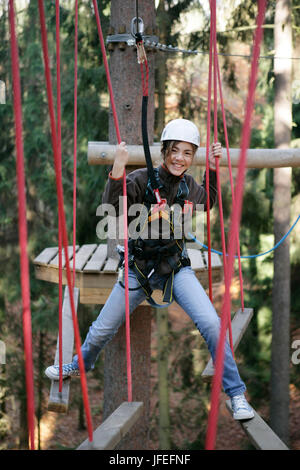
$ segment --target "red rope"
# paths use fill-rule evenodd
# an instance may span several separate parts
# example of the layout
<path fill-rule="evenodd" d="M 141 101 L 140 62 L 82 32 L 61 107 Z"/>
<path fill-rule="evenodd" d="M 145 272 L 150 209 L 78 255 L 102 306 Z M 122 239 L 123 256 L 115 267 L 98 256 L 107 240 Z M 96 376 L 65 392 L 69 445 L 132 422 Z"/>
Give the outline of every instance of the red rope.
<path fill-rule="evenodd" d="M 140 65 L 142 84 L 143 96 L 148 96 L 149 92 L 149 69 L 148 62 L 146 59 L 143 64 L 142 62 Z M 145 72 L 146 72 L 144 76 L 144 65 L 145 67 Z"/>
<path fill-rule="evenodd" d="M 74 56 L 74 140 L 73 163 L 73 286 L 75 286 L 75 269 L 76 243 L 76 192 L 77 170 L 77 102 L 78 80 L 78 72 L 77 68 L 78 62 L 78 0 L 75 0 L 75 33 Z"/>
<path fill-rule="evenodd" d="M 124 239 L 125 279 L 125 318 L 126 340 L 127 375 L 128 401 L 132 402 L 132 380 L 131 363 L 130 340 L 130 322 L 128 276 L 128 238 L 127 205 L 126 173 L 124 169 L 123 180 L 123 209 L 124 231 Z M 110 74 L 106 53 L 99 13 L 97 1 L 93 0 L 94 9 L 97 23 L 98 33 L 107 80 L 113 116 L 118 143 L 120 144 L 122 140 L 121 139 L 119 124 L 115 103 Z"/>
<path fill-rule="evenodd" d="M 222 87 L 218 57 L 217 55 L 217 69 L 219 89 L 220 99 L 224 129 L 224 133 L 226 148 L 228 164 L 230 182 L 232 197 L 232 203 L 234 203 L 234 189 L 232 172 L 230 152 L 229 147 L 229 143 L 227 129 L 226 118 L 223 98 Z M 239 273 L 240 287 L 241 303 L 242 309 L 244 312 L 244 301 L 243 284 L 243 280 L 241 264 L 240 250 L 239 235 L 238 236 L 238 240 L 237 247 L 238 257 Z"/>
<path fill-rule="evenodd" d="M 234 203 L 231 216 L 231 223 L 230 227 L 227 266 L 227 275 L 225 281 L 225 291 L 222 308 L 221 324 L 221 328 L 217 352 L 211 397 L 211 407 L 209 415 L 206 439 L 206 449 L 210 450 L 214 449 L 215 444 L 220 390 L 223 372 L 224 360 L 224 347 L 225 343 L 228 318 L 228 313 L 231 307 L 230 291 L 231 281 L 233 273 L 234 260 L 236 249 L 236 245 L 239 228 L 241 213 L 247 154 L 247 150 L 249 146 L 251 131 L 251 116 L 253 111 L 258 61 L 260 49 L 260 45 L 263 35 L 263 31 L 262 27 L 264 19 L 266 4 L 266 0 L 259 0 L 258 5 L 257 26 L 254 41 L 253 55 L 249 83 L 245 117 L 244 122 L 241 139 L 241 149 L 238 170 L 237 181 L 235 190 Z"/>
<path fill-rule="evenodd" d="M 227 155 L 230 181 L 232 197 L 232 203 L 234 200 L 234 189 L 232 171 L 230 154 L 228 137 L 226 119 L 223 96 L 218 54 L 217 47 L 216 32 L 215 30 L 214 37 L 214 69 L 215 77 L 217 76 L 219 91 L 222 114 L 223 123 L 225 140 Z M 241 302 L 242 310 L 244 310 L 244 302 L 243 283 L 241 263 L 239 237 L 238 242 L 237 248 L 238 256 L 239 272 L 240 288 Z M 231 324 L 231 318 L 228 319 L 230 320 L 229 327 L 229 333 L 231 348 L 233 353 L 233 346 Z M 223 243 L 223 263 L 225 268 L 226 263 L 225 250 L 225 243 Z M 219 186 L 218 193 L 219 195 L 221 190 Z M 220 199 L 218 204 L 222 203 L 222 199 Z M 217 165 L 219 169 L 219 163 L 217 160 Z M 214 83 L 216 89 L 216 79 Z M 217 125 L 215 123 L 215 129 L 217 129 Z M 215 119 L 216 117 L 216 111 L 215 109 Z M 223 214 L 223 211 L 220 212 Z M 217 174 L 218 176 L 218 169 Z M 225 278 L 225 271 L 224 276 Z"/>
<path fill-rule="evenodd" d="M 9 0 L 9 19 L 10 27 L 11 49 L 13 87 L 13 98 L 15 121 L 16 164 L 18 200 L 18 221 L 20 256 L 20 271 L 22 298 L 23 316 L 22 314 L 24 343 L 25 363 L 26 388 L 27 400 L 27 419 L 29 435 L 29 441 L 30 449 L 34 450 L 35 445 L 34 440 L 34 417 L 35 413 L 34 398 L 34 385 L 33 368 L 32 345 L 31 311 L 30 304 L 30 290 L 29 263 L 27 249 L 27 232 L 26 209 L 25 179 L 23 137 L 21 92 L 19 66 L 19 60 L 18 47 L 15 26 L 15 17 L 14 4 L 13 0 Z"/>
<path fill-rule="evenodd" d="M 209 62 L 208 85 L 208 98 L 207 121 L 206 149 L 206 182 L 207 204 L 207 234 L 208 256 L 208 271 L 209 291 L 209 295 L 211 302 L 213 302 L 212 289 L 212 278 L 211 255 L 211 240 L 210 217 L 210 200 L 209 177 L 209 160 L 210 138 L 211 114 L 211 102 L 212 80 L 212 29 L 210 29 L 210 43 Z"/>
<path fill-rule="evenodd" d="M 62 232 L 62 237 L 66 263 L 67 283 L 68 283 L 75 339 L 76 350 L 77 350 L 83 398 L 87 421 L 88 433 L 90 443 L 93 439 L 93 432 L 92 421 L 88 397 L 86 377 L 85 368 L 81 350 L 81 345 L 80 336 L 74 301 L 73 290 L 68 253 L 68 241 L 65 216 L 62 183 L 59 164 L 57 137 L 54 108 L 49 60 L 47 37 L 47 33 L 44 9 L 43 0 L 39 0 L 39 8 L 41 32 L 46 82 L 51 131 L 51 135 L 54 159 L 56 178 L 56 186 L 59 212 L 60 216 Z"/>
<path fill-rule="evenodd" d="M 218 140 L 218 109 L 217 105 L 218 95 L 217 91 L 218 81 L 217 79 L 218 63 L 216 31 L 216 1 L 212 0 L 210 3 L 211 9 L 211 19 L 212 37 L 213 47 L 214 67 L 213 69 L 214 73 L 213 77 L 214 89 L 214 142 L 216 143 Z M 217 189 L 220 221 L 221 239 L 223 258 L 224 280 L 226 277 L 226 265 L 227 261 L 226 256 L 226 245 L 225 238 L 224 219 L 223 214 L 222 193 L 220 176 L 219 159 L 217 158 L 215 159 L 216 165 Z M 234 356 L 233 341 L 232 337 L 231 316 L 229 311 L 228 324 L 229 336 L 229 340 L 233 356 Z"/>
<path fill-rule="evenodd" d="M 58 155 L 60 171 L 60 174 L 62 174 L 62 164 L 61 157 L 62 159 L 61 136 L 61 91 L 60 68 L 60 25 L 59 4 L 59 0 L 56 0 L 55 4 L 56 14 L 56 65 L 57 87 L 57 131 Z M 59 340 L 58 338 L 59 346 L 59 392 L 62 392 L 62 386 L 63 382 L 62 373 L 62 350 L 63 346 L 62 341 L 62 246 L 61 223 L 59 215 L 58 218 L 58 229 L 59 251 Z"/>

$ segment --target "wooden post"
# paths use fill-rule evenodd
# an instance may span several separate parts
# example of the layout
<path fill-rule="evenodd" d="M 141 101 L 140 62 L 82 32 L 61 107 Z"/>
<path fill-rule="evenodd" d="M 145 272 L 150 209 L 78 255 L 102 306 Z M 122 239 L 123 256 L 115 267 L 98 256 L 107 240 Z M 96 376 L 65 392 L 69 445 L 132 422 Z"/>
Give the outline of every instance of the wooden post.
<path fill-rule="evenodd" d="M 150 378 L 151 356 L 151 306 L 138 307 L 130 316 L 131 336 L 132 381 L 133 387 L 133 401 L 144 402 L 143 412 L 142 416 L 128 433 L 118 444 L 116 449 L 121 450 L 148 450 L 149 419 L 150 405 Z M 105 348 L 104 381 L 104 400 L 103 419 L 108 418 L 120 404 L 127 400 L 126 348 L 126 343 L 125 328 L 121 327 L 115 337 Z"/>
<path fill-rule="evenodd" d="M 128 144 L 140 145 L 142 141 L 141 132 L 141 115 L 142 91 L 140 66 L 137 62 L 136 50 L 123 43 L 110 44 L 110 66 L 111 78 L 119 121 L 121 138 Z M 149 413 L 150 401 L 150 358 L 151 324 L 151 308 L 144 306 L 139 306 L 131 316 L 131 343 L 133 400 L 144 403 L 143 416 L 117 447 L 117 449 L 130 450 L 143 450 L 148 448 Z M 116 409 L 127 397 L 126 366 L 126 350 L 125 329 L 124 324 L 114 339 L 105 349 L 104 396 L 104 419 Z M 135 7 L 135 2 L 125 2 L 121 0 L 111 0 L 111 17 L 110 34 L 129 33 L 132 19 L 136 16 Z M 147 54 L 149 69 L 148 133 L 150 145 L 153 141 L 154 115 L 154 57 L 152 52 Z M 144 0 L 139 6 L 139 15 L 143 20 L 146 34 L 152 34 L 155 23 L 155 9 L 154 0 Z M 116 136 L 112 113 L 110 113 L 109 130 L 109 140 L 111 144 L 116 144 Z M 116 242 L 109 240 L 108 245 L 109 257 L 113 254 Z M 144 161 L 142 166 L 146 166 Z"/>
<path fill-rule="evenodd" d="M 272 428 L 285 443 L 289 443 L 289 411 L 290 351 L 290 298 L 291 294 L 290 271 L 290 241 L 288 237 L 274 252 L 274 271 L 272 305 L 273 314 L 272 323 L 271 390 L 270 423 Z M 274 62 L 275 87 L 274 108 L 274 134 L 276 147 L 280 149 L 286 149 L 290 146 L 292 122 L 291 83 L 291 60 L 289 59 L 292 55 L 292 26 L 291 13 L 292 5 L 290 0 L 276 0 L 274 38 L 275 54 L 278 58 Z M 273 178 L 274 183 L 273 204 L 274 228 L 275 244 L 279 241 L 287 231 L 290 225 L 291 205 L 291 168 L 284 169 L 274 169 Z"/>
<path fill-rule="evenodd" d="M 168 308 L 156 309 L 157 333 L 157 344 L 158 349 L 157 353 L 158 371 L 158 385 L 159 407 L 159 442 L 161 450 L 171 450 L 170 431 L 169 399 L 168 378 L 168 360 L 169 352 L 168 350 L 169 346 L 168 339 L 169 341 L 168 320 Z"/>

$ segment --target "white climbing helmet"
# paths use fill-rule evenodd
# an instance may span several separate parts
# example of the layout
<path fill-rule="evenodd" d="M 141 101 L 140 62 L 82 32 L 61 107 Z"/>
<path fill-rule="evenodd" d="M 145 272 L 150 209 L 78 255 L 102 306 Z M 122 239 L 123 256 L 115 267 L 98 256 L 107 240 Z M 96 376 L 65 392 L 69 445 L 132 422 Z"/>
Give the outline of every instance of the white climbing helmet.
<path fill-rule="evenodd" d="M 188 142 L 193 144 L 199 147 L 200 143 L 200 135 L 197 127 L 194 123 L 189 120 L 183 119 L 176 119 L 169 122 L 165 127 L 162 133 L 161 138 L 161 142 L 168 140 L 175 140 Z"/>

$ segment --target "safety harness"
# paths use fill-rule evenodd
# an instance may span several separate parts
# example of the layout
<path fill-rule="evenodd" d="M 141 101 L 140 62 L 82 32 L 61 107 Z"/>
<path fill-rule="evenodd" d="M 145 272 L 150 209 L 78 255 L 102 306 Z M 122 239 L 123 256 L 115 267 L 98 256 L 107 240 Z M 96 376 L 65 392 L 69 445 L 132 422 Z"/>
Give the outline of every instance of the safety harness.
<path fill-rule="evenodd" d="M 161 197 L 160 192 L 163 186 L 158 173 L 158 169 L 153 167 L 148 138 L 147 121 L 148 95 L 148 78 L 149 72 L 147 59 L 143 44 L 143 38 L 137 27 L 137 31 L 135 35 L 136 41 L 138 61 L 141 67 L 141 73 L 143 89 L 141 129 L 145 159 L 147 164 L 148 178 L 147 186 L 144 198 L 144 204 L 147 210 L 147 220 L 143 222 L 144 226 L 156 219 L 165 219 L 170 224 L 170 236 L 167 240 L 162 238 L 156 239 L 145 239 L 141 237 L 134 239 L 130 238 L 128 241 L 128 249 L 129 253 L 128 264 L 129 268 L 135 272 L 136 278 L 140 285 L 136 288 L 129 288 L 129 290 L 136 290 L 142 288 L 145 292 L 148 303 L 156 308 L 165 307 L 173 302 L 173 287 L 174 275 L 184 266 L 191 265 L 187 252 L 183 237 L 180 239 L 176 238 L 174 231 L 174 212 L 171 208 L 168 212 L 166 209 L 167 201 Z M 163 301 L 168 304 L 161 305 L 156 303 L 152 297 L 153 290 L 150 285 L 150 278 L 158 269 L 162 262 L 168 262 L 171 272 L 164 284 L 163 291 Z M 187 200 L 189 190 L 184 175 L 180 182 L 174 204 L 180 204 L 183 213 L 192 210 L 192 203 Z M 123 282 L 124 266 L 124 247 L 118 245 L 117 249 L 120 255 L 119 270 L 119 282 L 122 287 L 125 287 Z M 144 260 L 145 268 L 141 270 L 137 262 Z M 143 67 L 145 67 L 145 78 Z"/>
<path fill-rule="evenodd" d="M 177 238 L 174 230 L 175 225 L 173 205 L 168 211 L 165 207 L 158 206 L 152 186 L 149 177 L 143 203 L 146 209 L 147 215 L 147 220 L 143 221 L 141 215 L 136 226 L 142 226 L 147 229 L 147 225 L 155 220 L 163 219 L 169 224 L 170 232 L 168 239 L 151 239 L 139 237 L 136 239 L 130 238 L 128 242 L 129 256 L 129 268 L 133 270 L 140 285 L 135 288 L 131 288 L 128 290 L 136 290 L 142 288 L 146 295 L 146 299 L 151 306 L 158 307 L 165 307 L 168 305 L 161 305 L 156 303 L 152 297 L 153 290 L 150 285 L 150 277 L 158 270 L 161 263 L 168 263 L 170 267 L 170 273 L 164 284 L 163 291 L 163 302 L 169 305 L 173 300 L 173 287 L 174 275 L 183 267 L 191 264 L 183 237 Z M 184 175 L 180 182 L 174 204 L 179 204 L 182 209 L 182 214 L 192 210 L 192 203 L 187 199 L 189 191 Z M 124 287 L 123 279 L 124 265 L 124 248 L 118 244 L 117 248 L 120 256 L 119 269 L 119 283 Z M 164 188 L 158 176 L 158 168 L 154 168 L 154 174 L 157 182 L 159 182 L 159 189 Z M 143 270 L 138 266 L 138 261 L 144 261 L 145 267 Z"/>

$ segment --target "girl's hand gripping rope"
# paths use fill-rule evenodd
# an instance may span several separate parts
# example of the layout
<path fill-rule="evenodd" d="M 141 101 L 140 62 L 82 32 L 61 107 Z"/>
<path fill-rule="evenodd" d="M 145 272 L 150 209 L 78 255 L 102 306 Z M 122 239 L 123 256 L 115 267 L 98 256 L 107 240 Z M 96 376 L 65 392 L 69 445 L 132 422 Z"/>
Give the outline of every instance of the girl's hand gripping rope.
<path fill-rule="evenodd" d="M 218 142 L 216 142 L 211 145 L 209 153 L 209 168 L 213 170 L 217 170 L 216 169 L 215 159 L 217 158 L 221 159 L 222 157 L 222 147 L 220 143 Z"/>

